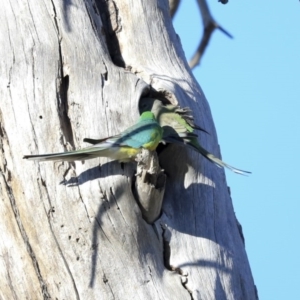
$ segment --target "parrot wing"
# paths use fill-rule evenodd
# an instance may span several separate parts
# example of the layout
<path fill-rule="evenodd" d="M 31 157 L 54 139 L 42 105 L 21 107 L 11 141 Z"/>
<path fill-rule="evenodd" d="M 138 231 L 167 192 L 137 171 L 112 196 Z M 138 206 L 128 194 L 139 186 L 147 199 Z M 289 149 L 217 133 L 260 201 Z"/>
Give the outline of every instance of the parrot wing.
<path fill-rule="evenodd" d="M 171 104 L 163 105 L 162 101 L 157 99 L 151 98 L 142 98 L 139 105 L 140 111 L 151 110 L 161 127 L 167 126 L 171 126 L 178 132 L 193 132 L 194 129 L 202 131 L 209 134 L 208 132 L 199 126 L 194 123 L 194 119 L 189 108 L 183 108 Z"/>
<path fill-rule="evenodd" d="M 145 113 L 147 117 L 147 112 L 144 112 L 141 117 L 139 122 L 118 135 L 104 139 L 97 139 L 85 138 L 83 141 L 94 145 L 95 146 L 99 143 L 107 142 L 115 146 L 121 147 L 122 146 L 136 148 L 145 148 L 152 151 L 156 149 L 157 146 L 162 139 L 163 131 L 151 112 L 149 112 L 148 118 L 145 118 Z"/>

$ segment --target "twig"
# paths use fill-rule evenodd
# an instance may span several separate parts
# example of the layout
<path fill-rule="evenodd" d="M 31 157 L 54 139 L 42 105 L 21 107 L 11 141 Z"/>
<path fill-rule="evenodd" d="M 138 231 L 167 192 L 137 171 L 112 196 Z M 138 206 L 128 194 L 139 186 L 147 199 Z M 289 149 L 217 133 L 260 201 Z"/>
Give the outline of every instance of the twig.
<path fill-rule="evenodd" d="M 196 52 L 195 53 L 189 63 L 190 67 L 193 68 L 200 63 L 200 60 L 203 55 L 208 44 L 211 36 L 214 30 L 217 29 L 221 30 L 222 32 L 230 38 L 233 38 L 233 36 L 218 24 L 213 18 L 208 7 L 206 0 L 197 0 L 198 5 L 202 16 L 203 25 L 204 29 L 204 33 Z M 224 0 L 220 2 L 224 3 Z"/>

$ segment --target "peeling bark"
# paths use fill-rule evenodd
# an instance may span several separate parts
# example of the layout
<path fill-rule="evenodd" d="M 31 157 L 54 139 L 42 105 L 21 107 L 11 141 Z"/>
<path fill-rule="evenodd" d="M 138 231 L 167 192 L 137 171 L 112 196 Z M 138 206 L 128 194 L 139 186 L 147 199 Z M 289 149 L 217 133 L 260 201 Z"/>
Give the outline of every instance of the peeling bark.
<path fill-rule="evenodd" d="M 220 154 L 209 106 L 198 84 L 191 73 L 180 44 L 172 25 L 167 1 L 82 0 L 66 1 L 53 0 L 49 2 L 5 2 L 0 13 L 2 47 L 0 49 L 1 59 L 0 120 L 0 281 L 0 298 L 7 299 L 190 299 L 257 299 L 257 296 L 240 231 L 237 224 L 223 171 L 206 161 L 196 153 L 174 145 L 161 147 L 158 152 L 159 163 L 167 177 L 161 216 L 152 226 L 145 222 L 132 190 L 137 167 L 136 163 L 122 164 L 103 158 L 74 163 L 62 162 L 46 163 L 30 162 L 22 159 L 24 154 L 59 152 L 85 146 L 82 141 L 84 137 L 101 138 L 119 133 L 136 122 L 139 116 L 138 103 L 142 96 L 160 95 L 166 100 L 191 108 L 197 124 L 210 132 L 210 136 L 200 134 L 201 143 L 213 153 Z"/>

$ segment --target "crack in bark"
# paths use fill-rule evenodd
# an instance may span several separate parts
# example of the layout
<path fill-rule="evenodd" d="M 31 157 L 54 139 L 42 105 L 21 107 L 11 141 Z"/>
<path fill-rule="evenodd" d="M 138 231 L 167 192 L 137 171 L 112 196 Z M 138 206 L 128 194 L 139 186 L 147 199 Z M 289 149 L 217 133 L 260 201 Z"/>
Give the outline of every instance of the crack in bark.
<path fill-rule="evenodd" d="M 111 286 L 108 282 L 108 280 L 105 273 L 103 273 L 103 275 L 102 279 L 105 285 L 109 285 L 108 286 L 113 297 L 114 300 L 115 298 L 115 294 L 114 296 L 113 289 L 112 290 Z"/>
<path fill-rule="evenodd" d="M 181 270 L 182 269 L 171 265 L 170 260 L 171 255 L 170 238 L 166 237 L 168 228 L 162 225 L 161 224 L 162 234 L 163 248 L 164 262 L 165 266 L 168 270 L 173 271 L 182 276 L 188 276 Z"/>
<path fill-rule="evenodd" d="M 130 227 L 131 232 L 132 232 L 131 228 L 125 218 L 122 212 L 122 211 L 119 206 L 117 201 L 117 197 L 114 195 L 112 187 L 110 187 L 110 192 L 113 199 L 117 208 L 117 209 L 120 213 L 122 217 L 122 218 L 128 227 L 129 229 Z"/>
<path fill-rule="evenodd" d="M 92 4 L 90 8 L 85 0 L 85 5 L 88 16 L 93 30 L 98 40 L 102 35 L 106 35 L 106 41 L 107 49 L 114 64 L 117 66 L 125 68 L 125 63 L 121 54 L 119 42 L 116 34 L 122 30 L 122 24 L 118 8 L 116 4 L 113 0 L 91 0 Z M 102 28 L 98 29 L 97 23 L 97 19 L 92 14 L 94 13 L 98 18 L 99 16 L 101 21 L 98 25 Z M 107 72 L 104 75 L 104 80 L 107 81 Z"/>
<path fill-rule="evenodd" d="M 3 126 L 2 127 L 2 123 L 1 120 L 2 122 L 1 113 L 2 115 L 1 111 L 0 109 L 0 132 L 1 144 L 0 142 L 1 148 L 3 148 L 2 145 L 3 145 L 2 141 L 4 138 L 5 130 Z"/>
<path fill-rule="evenodd" d="M 90 224 L 91 222 L 91 218 L 88 212 L 86 205 L 83 200 L 83 198 L 81 194 L 79 186 L 78 187 L 78 191 L 80 199 L 84 207 L 87 217 L 89 221 Z"/>
<path fill-rule="evenodd" d="M 103 88 L 105 84 L 106 81 L 108 81 L 108 70 L 106 64 L 104 60 L 102 60 L 103 65 L 105 69 L 105 72 L 103 73 L 101 73 L 101 78 L 103 79 L 101 83 L 101 88 L 102 86 L 101 92 L 102 98 L 103 100 Z"/>
<path fill-rule="evenodd" d="M 30 257 L 32 261 L 33 266 L 40 284 L 41 291 L 44 300 L 48 299 L 52 299 L 48 291 L 47 286 L 42 276 L 36 256 L 33 250 L 28 237 L 25 229 L 22 223 L 17 205 L 11 188 L 3 173 L 1 172 L 0 174 L 2 175 L 5 185 L 10 202 L 11 206 L 13 212 L 21 235 L 24 243 L 25 243 L 27 252 Z"/>
<path fill-rule="evenodd" d="M 58 248 L 59 253 L 63 261 L 68 273 L 69 274 L 72 281 L 73 287 L 76 295 L 76 299 L 79 300 L 80 300 L 80 298 L 78 290 L 73 276 L 68 263 L 64 255 L 63 256 L 63 252 L 59 245 L 58 241 L 55 234 L 54 233 L 51 224 L 50 227 L 53 237 Z"/>
<path fill-rule="evenodd" d="M 3 142 L 1 142 L 5 139 L 9 145 L 9 140 L 8 140 L 6 132 L 4 126 L 2 125 L 3 123 L 2 112 L 0 107 L 0 142 L 1 148 L 3 151 L 4 153 L 3 146 Z"/>
<path fill-rule="evenodd" d="M 62 74 L 62 78 L 58 79 L 58 85 L 57 98 L 59 114 L 60 127 L 67 142 L 74 148 L 75 148 L 74 138 L 73 133 L 71 122 L 71 121 L 68 115 L 69 108 L 68 101 L 69 75 L 63 76 L 63 73 Z M 63 70 L 61 68 L 61 72 L 63 72 Z M 62 61 L 59 63 L 63 64 Z"/>
<path fill-rule="evenodd" d="M 44 187 L 46 194 L 49 206 L 49 209 L 46 208 L 45 205 L 43 205 L 46 215 L 47 213 L 48 221 L 49 221 L 51 213 L 53 218 L 53 213 L 55 212 L 55 208 L 52 202 L 48 192 L 47 186 L 45 180 L 43 180 L 40 169 L 40 166 L 38 166 L 38 170 L 40 175 L 40 178 L 37 179 L 38 183 L 38 187 L 40 198 L 41 199 L 43 199 L 43 194 L 41 190 L 40 186 Z M 41 179 L 41 181 L 39 184 L 39 179 Z M 42 203 L 44 204 L 44 202 Z"/>
<path fill-rule="evenodd" d="M 38 149 L 37 137 L 34 124 L 33 124 L 30 112 L 29 105 L 29 101 L 26 101 L 27 104 L 28 116 L 30 122 L 32 133 L 33 131 L 33 139 L 36 149 Z M 35 98 L 35 93 L 33 93 L 34 95 L 34 100 Z M 26 100 L 28 100 L 27 98 L 26 96 Z"/>
<path fill-rule="evenodd" d="M 89 286 L 91 289 L 94 285 L 95 280 L 96 276 L 97 259 L 98 255 L 98 244 L 99 246 L 97 231 L 101 231 L 110 244 L 113 245 L 104 231 L 101 225 L 101 207 L 100 207 L 97 214 L 94 219 L 93 230 L 93 237 L 91 250 L 94 252 L 92 252 L 91 265 L 91 274 Z M 100 197 L 102 199 L 106 199 L 104 200 L 108 202 L 106 195 L 106 194 L 102 192 L 101 186 L 99 181 Z M 112 225 L 114 224 L 111 221 Z"/>
<path fill-rule="evenodd" d="M 96 270 L 98 253 L 99 244 L 98 241 L 98 237 L 97 233 L 99 230 L 111 245 L 112 245 L 112 243 L 107 235 L 103 229 L 101 225 L 102 207 L 100 204 L 97 215 L 96 214 L 94 218 L 93 229 L 93 237 L 91 250 L 93 251 L 92 256 L 91 272 L 91 276 L 90 280 L 89 287 L 93 287 L 94 285 L 95 278 L 96 274 Z M 104 201 L 108 207 L 109 210 L 110 208 L 110 204 L 105 190 L 102 189 L 100 181 L 98 181 L 100 199 Z M 106 215 L 109 219 L 115 231 L 117 232 L 113 223 L 109 216 L 109 214 Z M 107 210 L 106 206 L 104 209 Z"/>
<path fill-rule="evenodd" d="M 44 206 L 45 211 L 47 214 L 48 218 L 48 224 L 52 235 L 58 249 L 58 251 L 63 261 L 67 271 L 72 281 L 73 287 L 76 295 L 76 299 L 79 300 L 80 300 L 79 292 L 78 292 L 76 284 L 67 261 L 60 246 L 54 231 L 51 223 L 49 213 L 53 212 L 52 209 L 54 209 L 54 207 L 50 199 L 51 199 L 48 191 L 47 186 L 45 182 L 41 176 L 41 183 L 45 190 L 47 199 L 50 206 L 50 209 L 48 214 L 46 207 Z M 39 188 L 40 194 L 41 199 L 42 197 L 42 193 L 40 189 Z M 39 185 L 38 185 L 39 187 L 41 186 Z"/>
<path fill-rule="evenodd" d="M 9 23 L 7 17 L 5 18 L 7 30 L 8 31 L 8 35 L 10 46 L 13 56 L 13 66 L 15 63 L 15 54 L 13 44 L 12 46 L 11 35 L 9 25 Z M 13 8 L 11 4 L 11 3 L 10 1 L 10 6 L 14 19 L 14 24 L 18 24 L 14 9 Z M 14 37 L 14 34 L 13 35 Z"/>
<path fill-rule="evenodd" d="M 98 34 L 97 29 L 98 29 L 97 25 L 94 21 L 91 15 L 88 6 L 87 8 L 87 3 L 85 0 L 84 3 L 86 8 L 87 14 L 89 18 L 91 24 L 94 32 L 97 37 Z M 92 5 L 93 10 L 96 15 L 99 15 L 99 13 L 97 9 L 97 7 L 94 2 Z"/>
<path fill-rule="evenodd" d="M 11 269 L 10 267 L 11 265 L 9 259 L 9 252 L 4 252 L 2 256 L 6 271 L 6 277 L 8 284 L 8 285 L 13 296 L 13 299 L 18 299 L 18 297 L 15 290 L 14 285 L 14 281 L 12 280 L 12 276 L 14 276 L 13 271 L 11 277 L 10 270 Z"/>
<path fill-rule="evenodd" d="M 190 295 L 191 299 L 191 300 L 195 299 L 193 297 L 193 293 L 187 286 L 188 282 L 188 278 L 187 274 L 186 276 L 181 275 L 181 283 L 183 287 L 187 290 Z"/>
<path fill-rule="evenodd" d="M 169 242 L 170 242 L 169 239 L 168 240 L 166 236 L 167 232 L 167 227 L 162 224 L 161 225 L 162 233 L 163 251 L 163 256 L 164 264 L 167 270 L 174 271 L 174 269 L 170 264 L 171 250 Z"/>
<path fill-rule="evenodd" d="M 51 1 L 53 7 L 54 17 L 54 23 L 57 31 L 58 41 L 58 50 L 59 56 L 58 67 L 59 67 L 56 85 L 57 104 L 59 117 L 60 125 L 63 135 L 68 143 L 75 149 L 75 146 L 73 132 L 72 128 L 71 121 L 68 114 L 69 109 L 68 100 L 69 76 L 68 74 L 64 75 L 63 62 L 62 44 L 62 39 L 57 18 L 57 14 L 55 6 L 52 0 Z"/>
<path fill-rule="evenodd" d="M 13 45 L 11 39 L 11 35 L 9 25 L 7 18 L 4 20 L 6 21 L 6 25 L 8 33 L 8 36 L 10 47 L 12 54 L 13 58 L 12 61 L 12 65 L 9 69 L 9 81 L 7 85 L 7 87 L 9 90 L 10 99 L 12 99 L 12 96 L 10 88 L 11 81 L 12 75 L 12 70 L 16 60 L 15 58 L 15 54 Z M 12 10 L 11 2 L 10 5 L 14 18 L 15 25 L 17 22 L 15 14 L 13 8 Z M 14 34 L 13 35 L 14 37 Z"/>
<path fill-rule="evenodd" d="M 84 0 L 84 2 L 87 14 L 89 18 L 94 33 L 100 44 L 104 44 L 104 42 L 102 38 L 104 35 L 104 30 L 103 25 L 97 4 L 93 0 L 89 1 Z M 105 71 L 100 73 L 102 81 L 101 84 L 102 90 L 105 83 L 108 79 L 108 73 L 106 65 L 104 60 L 102 60 L 102 63 L 104 67 Z M 101 22 L 96 22 L 99 20 Z M 93 17 L 92 13 L 93 14 L 95 15 Z M 106 43 L 107 45 L 107 41 L 105 41 Z M 91 6 L 90 4 L 91 1 Z"/>
<path fill-rule="evenodd" d="M 7 167 L 7 161 L 5 157 L 4 143 L 3 142 L 4 140 L 8 142 L 7 143 L 9 146 L 9 142 L 4 126 L 2 126 L 3 121 L 2 120 L 2 112 L 0 108 L 0 148 L 2 156 L 2 160 L 0 160 L 0 173 L 3 174 L 3 177 L 7 176 L 7 182 L 10 182 L 11 180 L 11 173 Z M 3 167 L 3 171 L 2 169 L 1 167 Z"/>
<path fill-rule="evenodd" d="M 111 286 L 112 285 L 110 285 L 105 273 L 103 271 L 102 281 L 103 279 L 104 284 L 108 286 L 111 293 L 113 297 L 114 300 L 115 298 L 115 294 L 114 296 L 113 290 Z"/>
<path fill-rule="evenodd" d="M 110 205 L 110 204 L 107 197 L 106 192 L 106 191 L 102 189 L 100 182 L 99 180 L 98 183 L 98 184 L 100 192 L 100 199 L 102 199 L 107 205 L 109 210 L 111 208 Z"/>
<path fill-rule="evenodd" d="M 64 172 L 62 176 L 64 178 L 63 182 L 67 182 L 68 180 L 66 178 L 67 174 L 72 170 L 72 166 L 73 167 L 75 171 L 76 167 L 76 166 L 74 162 L 70 162 L 69 161 L 68 166 Z M 77 185 L 78 183 L 78 177 L 76 177 Z"/>
<path fill-rule="evenodd" d="M 170 241 L 170 237 L 167 237 L 168 230 L 167 227 L 162 224 L 161 225 L 162 232 L 163 252 L 163 256 L 164 264 L 165 268 L 178 274 L 181 278 L 181 283 L 183 287 L 187 290 L 190 295 L 192 300 L 193 300 L 192 291 L 187 287 L 188 279 L 188 274 L 185 274 L 183 270 L 182 269 L 178 267 L 172 266 L 170 262 L 171 252 Z"/>
<path fill-rule="evenodd" d="M 122 21 L 120 17 L 118 8 L 116 4 L 113 0 L 95 0 L 95 4 L 98 9 L 104 28 L 104 32 L 106 36 L 106 40 L 109 53 L 114 64 L 119 67 L 125 68 L 126 65 L 122 56 L 118 39 L 117 34 L 119 32 L 122 30 Z"/>

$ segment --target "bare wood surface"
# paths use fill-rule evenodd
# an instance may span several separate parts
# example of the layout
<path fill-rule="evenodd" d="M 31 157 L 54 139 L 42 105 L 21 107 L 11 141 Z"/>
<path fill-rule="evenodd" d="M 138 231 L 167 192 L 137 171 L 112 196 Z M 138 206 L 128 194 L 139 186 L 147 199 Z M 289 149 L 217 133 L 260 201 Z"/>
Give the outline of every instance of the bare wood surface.
<path fill-rule="evenodd" d="M 1 58 L 0 121 L 0 283 L 0 297 L 7 299 L 192 299 L 256 299 L 255 288 L 243 243 L 239 232 L 225 178 L 224 171 L 205 161 L 199 155 L 175 146 L 167 146 L 159 155 L 160 162 L 167 175 L 162 217 L 152 226 L 144 221 L 132 191 L 136 167 L 134 163 L 125 165 L 102 158 L 84 162 L 66 163 L 32 163 L 22 159 L 24 154 L 57 152 L 83 147 L 83 137 L 101 138 L 119 133 L 136 122 L 138 115 L 138 100 L 144 94 L 159 93 L 172 102 L 191 107 L 198 124 L 210 132 L 210 136 L 200 135 L 202 144 L 215 154 L 220 153 L 208 104 L 198 84 L 192 76 L 171 22 L 167 1 L 53 1 L 4 2 L 0 13 L 1 35 Z"/>

